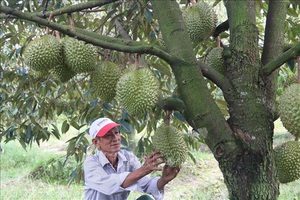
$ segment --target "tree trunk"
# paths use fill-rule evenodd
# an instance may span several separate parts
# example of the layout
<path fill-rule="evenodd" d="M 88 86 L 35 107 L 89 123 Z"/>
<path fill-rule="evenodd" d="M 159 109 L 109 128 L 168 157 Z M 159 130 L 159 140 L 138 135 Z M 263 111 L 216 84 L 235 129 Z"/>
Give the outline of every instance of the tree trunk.
<path fill-rule="evenodd" d="M 272 142 L 274 126 L 274 115 L 271 108 L 274 103 L 274 85 L 276 81 L 271 81 L 270 84 L 264 84 L 267 77 L 263 77 L 260 72 L 261 66 L 258 47 L 258 31 L 256 25 L 254 1 L 225 1 L 225 5 L 227 9 L 231 36 L 230 37 L 230 46 L 228 50 L 230 57 L 226 59 L 227 73 L 235 88 L 234 101 L 229 103 L 229 109 L 230 117 L 228 121 L 237 138 L 237 143 L 243 151 L 233 155 L 230 159 L 226 158 L 218 159 L 229 193 L 229 199 L 277 199 L 279 194 L 279 185 L 276 173 Z"/>
<path fill-rule="evenodd" d="M 262 199 L 265 200 L 272 199 L 276 200 L 279 194 L 278 185 L 276 175 L 276 171 L 275 167 L 271 153 L 257 152 L 249 152 L 245 151 L 243 155 L 237 155 L 235 162 L 225 160 L 220 162 L 220 168 L 223 172 L 225 183 L 227 186 L 229 194 L 229 199 L 236 200 Z M 267 147 L 265 151 L 270 151 L 270 148 Z M 269 147 L 272 145 L 269 143 Z"/>
<path fill-rule="evenodd" d="M 223 93 L 228 105 L 230 117 L 226 122 L 208 92 L 201 72 L 197 70 L 193 51 L 189 47 L 190 42 L 186 37 L 186 32 L 181 17 L 177 15 L 178 9 L 173 1 L 153 1 L 153 8 L 157 15 L 160 24 L 164 41 L 171 55 L 178 59 L 170 63 L 178 84 L 178 90 L 182 98 L 186 104 L 186 110 L 188 114 L 186 118 L 192 126 L 198 130 L 204 128 L 207 130 L 206 143 L 212 151 L 218 162 L 228 189 L 230 199 L 277 199 L 279 191 L 273 152 L 272 141 L 274 125 L 272 116 L 265 102 L 265 88 L 260 74 L 261 64 L 259 55 L 258 40 L 258 31 L 256 25 L 254 3 L 253 1 L 238 1 L 225 1 L 228 12 L 230 31 L 230 46 L 225 49 L 226 69 L 227 67 L 226 75 L 222 79 L 229 79 L 230 84 L 222 89 Z M 164 7 L 168 8 L 168 12 L 161 11 L 159 7 Z M 180 41 L 176 40 L 181 37 Z M 225 92 L 224 88 L 228 88 Z"/>

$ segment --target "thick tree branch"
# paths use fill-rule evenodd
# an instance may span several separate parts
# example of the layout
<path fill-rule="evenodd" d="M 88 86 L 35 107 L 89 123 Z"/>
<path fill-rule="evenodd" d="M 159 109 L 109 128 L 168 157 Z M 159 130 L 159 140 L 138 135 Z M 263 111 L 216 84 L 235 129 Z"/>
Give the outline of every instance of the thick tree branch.
<path fill-rule="evenodd" d="M 300 55 L 300 43 L 298 43 L 298 44 L 281 54 L 276 57 L 265 65 L 262 70 L 264 75 L 270 75 L 272 72 L 291 59 L 293 59 Z"/>
<path fill-rule="evenodd" d="M 284 40 L 284 27 L 287 10 L 286 3 L 285 1 L 270 1 L 267 15 L 265 31 L 264 44 L 262 56 L 261 61 L 263 66 L 264 65 L 283 52 Z M 261 78 L 266 89 L 265 92 L 266 105 L 268 106 L 269 111 L 275 120 L 277 116 L 276 111 L 276 107 L 274 106 L 274 102 L 276 98 L 277 83 L 278 71 L 274 71 L 274 73 L 270 74 L 266 77 Z"/>
<path fill-rule="evenodd" d="M 206 143 L 217 158 L 224 157 L 228 158 L 229 154 L 230 154 L 239 148 L 235 145 L 225 145 L 229 143 L 233 144 L 234 138 L 223 115 L 213 99 L 210 92 L 207 88 L 206 82 L 198 66 L 195 55 L 193 51 L 190 39 L 186 37 L 187 33 L 178 4 L 174 1 L 170 0 L 151 0 L 154 12 L 157 17 L 161 30 L 164 41 L 171 54 L 182 59 L 177 62 L 173 62 L 169 63 L 171 66 L 176 79 L 179 93 L 186 106 L 184 115 L 189 124 L 196 130 L 203 128 L 205 128 L 208 133 L 205 139 Z M 160 8 L 168 8 L 168 12 L 163 9 Z M 218 123 L 218 127 L 214 125 Z M 219 150 L 222 150 L 221 155 Z"/>
<path fill-rule="evenodd" d="M 229 29 L 229 21 L 227 20 L 223 22 L 217 26 L 212 36 L 215 38 L 219 36 L 220 34 L 221 33 Z"/>
<path fill-rule="evenodd" d="M 269 7 L 267 15 L 266 22 L 264 41 L 264 45 L 263 49 L 262 58 L 261 60 L 263 65 L 264 65 L 272 59 L 281 53 L 284 45 L 284 27 L 287 10 L 286 3 L 285 1 L 270 1 L 269 3 Z"/>
<path fill-rule="evenodd" d="M 198 66 L 199 66 L 204 76 L 210 80 L 218 86 L 222 91 L 224 95 L 225 97 L 226 95 L 226 101 L 229 102 L 229 101 L 232 102 L 234 101 L 234 95 L 232 95 L 232 90 L 233 92 L 234 88 L 232 84 L 228 78 L 213 68 L 209 67 L 204 63 L 200 62 L 198 62 Z"/>
<path fill-rule="evenodd" d="M 15 18 L 15 17 L 7 15 L 3 13 L 0 14 L 0 19 L 11 19 Z"/>
<path fill-rule="evenodd" d="M 76 28 L 76 32 L 71 31 L 70 27 L 46 20 L 28 13 L 24 13 L 5 6 L 1 6 L 0 11 L 10 15 L 16 16 L 18 18 L 29 21 L 37 23 L 44 26 L 49 27 L 60 32 L 70 36 L 94 45 L 99 46 L 103 48 L 108 49 L 120 51 L 132 53 L 147 54 L 155 55 L 167 61 L 174 60 L 174 57 L 171 57 L 169 54 L 158 47 L 141 42 L 133 41 L 110 37 L 82 29 Z"/>

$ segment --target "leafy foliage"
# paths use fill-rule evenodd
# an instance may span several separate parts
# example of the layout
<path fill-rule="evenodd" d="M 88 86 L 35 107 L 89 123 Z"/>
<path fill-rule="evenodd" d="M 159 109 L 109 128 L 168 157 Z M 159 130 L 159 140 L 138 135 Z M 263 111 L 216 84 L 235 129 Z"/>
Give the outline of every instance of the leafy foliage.
<path fill-rule="evenodd" d="M 73 138 L 68 141 L 69 145 L 66 156 L 74 156 L 80 167 L 84 155 L 90 142 L 85 136 L 87 127 L 92 121 L 101 116 L 109 117 L 123 125 L 123 144 L 137 151 L 140 156 L 151 150 L 152 144 L 149 138 L 158 125 L 165 117 L 165 113 L 156 106 L 149 112 L 138 118 L 129 114 L 115 99 L 108 103 L 91 93 L 90 76 L 92 72 L 80 73 L 67 82 L 63 83 L 56 77 L 49 74 L 40 74 L 34 71 L 24 63 L 24 50 L 30 41 L 47 33 L 55 35 L 54 31 L 32 22 L 24 21 L 13 15 L 1 14 L 0 18 L 3 25 L 0 31 L 1 58 L 0 63 L 1 90 L 0 95 L 0 140 L 7 142 L 17 139 L 25 148 L 35 142 L 39 144 L 53 136 L 58 139 L 71 128 L 76 130 Z M 72 28 L 74 22 L 76 33 L 83 33 L 86 29 L 91 33 L 86 37 L 97 38 L 101 37 L 102 47 L 98 48 L 98 63 L 108 59 L 125 69 L 138 60 L 140 65 L 151 68 L 160 81 L 160 88 L 162 97 L 180 96 L 174 75 L 168 63 L 164 60 L 151 54 L 137 56 L 124 47 L 138 47 L 142 44 L 158 51 L 166 50 L 167 47 L 162 39 L 161 29 L 149 0 L 115 1 L 86 1 L 82 0 L 76 1 L 59 1 L 33 0 L 31 1 L 2 1 L 1 5 L 6 6 L 25 13 L 32 17 L 37 16 L 45 19 L 51 12 L 53 17 L 49 21 Z M 288 5 L 288 15 L 285 26 L 286 43 L 295 45 L 299 38 L 299 4 L 295 1 L 291 1 Z M 173 124 L 186 134 L 185 139 L 190 148 L 199 148 L 199 142 L 204 142 L 203 137 L 208 133 L 196 130 L 196 134 L 191 134 L 192 129 L 186 121 L 183 113 L 176 111 L 173 115 Z M 256 14 L 260 49 L 261 54 L 264 34 L 264 23 L 268 8 L 268 1 L 255 1 Z M 228 118 L 228 109 L 221 90 L 218 85 L 211 80 L 207 80 L 207 86 L 223 115 Z M 198 60 L 204 60 L 208 51 L 216 46 L 215 38 L 210 38 L 205 41 L 193 45 L 193 50 Z M 222 46 L 230 43 L 228 28 L 220 34 Z M 113 43 L 119 44 L 126 39 L 126 45 L 120 45 L 118 51 L 108 50 Z M 131 141 L 136 132 L 141 135 L 136 146 L 131 147 Z M 58 128 L 56 121 L 58 116 L 63 116 L 62 127 Z M 296 66 L 293 58 L 287 65 L 292 68 Z M 222 1 L 216 0 L 213 5 L 220 6 Z M 183 1 L 180 9 L 186 9 Z M 60 37 L 66 37 L 65 33 L 60 33 Z M 223 22 L 219 21 L 219 25 Z"/>

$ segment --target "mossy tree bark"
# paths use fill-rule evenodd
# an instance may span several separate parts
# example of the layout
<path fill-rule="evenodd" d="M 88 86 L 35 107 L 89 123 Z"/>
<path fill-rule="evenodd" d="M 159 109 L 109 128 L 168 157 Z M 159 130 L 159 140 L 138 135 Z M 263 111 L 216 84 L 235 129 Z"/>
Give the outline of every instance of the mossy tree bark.
<path fill-rule="evenodd" d="M 208 132 L 206 142 L 214 154 L 224 175 L 225 182 L 228 188 L 230 199 L 277 199 L 279 192 L 279 186 L 277 178 L 272 146 L 274 111 L 269 105 L 274 105 L 276 72 L 270 76 L 264 76 L 261 72 L 262 67 L 258 45 L 258 31 L 256 25 L 254 1 L 224 1 L 227 9 L 230 29 L 230 46 L 225 50 L 227 70 L 224 78 L 218 74 L 214 77 L 227 86 L 222 86 L 224 96 L 227 101 L 230 117 L 226 122 L 210 96 L 201 71 L 197 69 L 191 43 L 184 30 L 182 19 L 177 15 L 176 6 L 171 6 L 172 2 L 163 2 L 152 1 L 160 24 L 164 24 L 162 31 L 163 37 L 171 55 L 175 55 L 178 59 L 170 63 L 176 78 L 179 91 L 187 106 L 186 115 L 187 120 L 197 129 L 206 128 Z M 283 26 L 275 27 L 270 24 L 281 22 L 275 21 L 270 13 L 268 20 L 269 27 L 273 33 L 266 41 L 272 43 L 276 40 L 283 40 Z M 282 43 L 277 43 L 276 51 L 266 44 L 263 60 L 265 65 L 282 51 Z M 270 2 L 269 6 L 272 12 L 281 15 L 281 19 L 285 18 L 286 11 L 284 3 Z M 172 8 L 168 13 L 159 9 L 158 6 Z M 275 11 L 280 7 L 282 9 L 279 13 Z M 180 42 L 176 38 L 181 38 Z M 271 53 L 267 53 L 269 49 Z"/>

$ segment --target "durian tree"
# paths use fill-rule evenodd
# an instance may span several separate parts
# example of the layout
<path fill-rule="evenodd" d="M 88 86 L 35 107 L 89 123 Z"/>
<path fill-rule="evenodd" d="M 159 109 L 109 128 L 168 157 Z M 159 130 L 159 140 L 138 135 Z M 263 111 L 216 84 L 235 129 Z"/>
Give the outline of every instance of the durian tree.
<path fill-rule="evenodd" d="M 178 98 L 184 102 L 184 109 L 174 112 L 174 122 L 184 130 L 192 129 L 200 134 L 218 162 L 228 189 L 230 199 L 277 199 L 279 192 L 279 185 L 273 147 L 274 122 L 279 117 L 276 109 L 277 81 L 281 69 L 285 67 L 285 63 L 291 63 L 300 53 L 300 45 L 299 41 L 300 30 L 298 18 L 300 6 L 298 1 L 288 1 L 216 0 L 212 6 L 224 6 L 227 15 L 225 21 L 217 21 L 218 8 L 215 15 L 207 13 L 201 17 L 208 16 L 203 26 L 191 26 L 187 21 L 186 13 L 197 1 L 143 0 L 122 1 L 112 0 L 84 1 L 50 1 L 46 0 L 18 1 L 0 1 L 1 33 L 1 50 L 0 139 L 5 142 L 18 140 L 25 148 L 35 142 L 39 144 L 53 136 L 58 138 L 72 127 L 79 131 L 69 142 L 68 154 L 75 156 L 78 161 L 82 161 L 85 148 L 90 142 L 85 137 L 85 128 L 91 121 L 100 116 L 107 116 L 118 121 L 131 132 L 141 132 L 147 130 L 147 135 L 138 144 L 139 149 L 151 144 L 150 135 L 157 127 L 160 120 L 165 118 L 165 112 L 155 105 L 141 116 L 131 115 L 116 98 L 107 103 L 93 92 L 91 75 L 96 76 L 93 70 L 78 73 L 68 69 L 65 74 L 59 71 L 60 76 L 52 76 L 50 71 L 35 71 L 30 68 L 24 57 L 26 48 L 33 41 L 48 34 L 57 35 L 62 38 L 71 37 L 97 48 L 98 62 L 113 62 L 126 71 L 129 65 L 143 66 L 151 69 L 160 81 L 161 96 Z M 224 68 L 221 72 L 204 62 L 208 50 L 219 46 L 215 39 L 220 39 L 223 50 Z M 195 40 L 192 36 L 194 27 L 205 27 L 207 34 Z M 54 122 L 56 118 L 63 115 L 67 117 L 59 129 Z M 74 59 L 87 52 L 81 48 L 74 49 Z M 215 95 L 216 90 L 221 92 L 223 107 L 219 104 Z M 37 52 L 48 58 L 50 53 L 41 50 Z M 192 19 L 193 23 L 199 23 L 197 17 Z M 62 75 L 68 75 L 66 79 L 59 79 Z M 289 43 L 289 48 L 285 48 L 285 43 Z M 214 25 L 208 29 L 207 24 Z M 196 30 L 196 36 L 201 31 Z"/>

